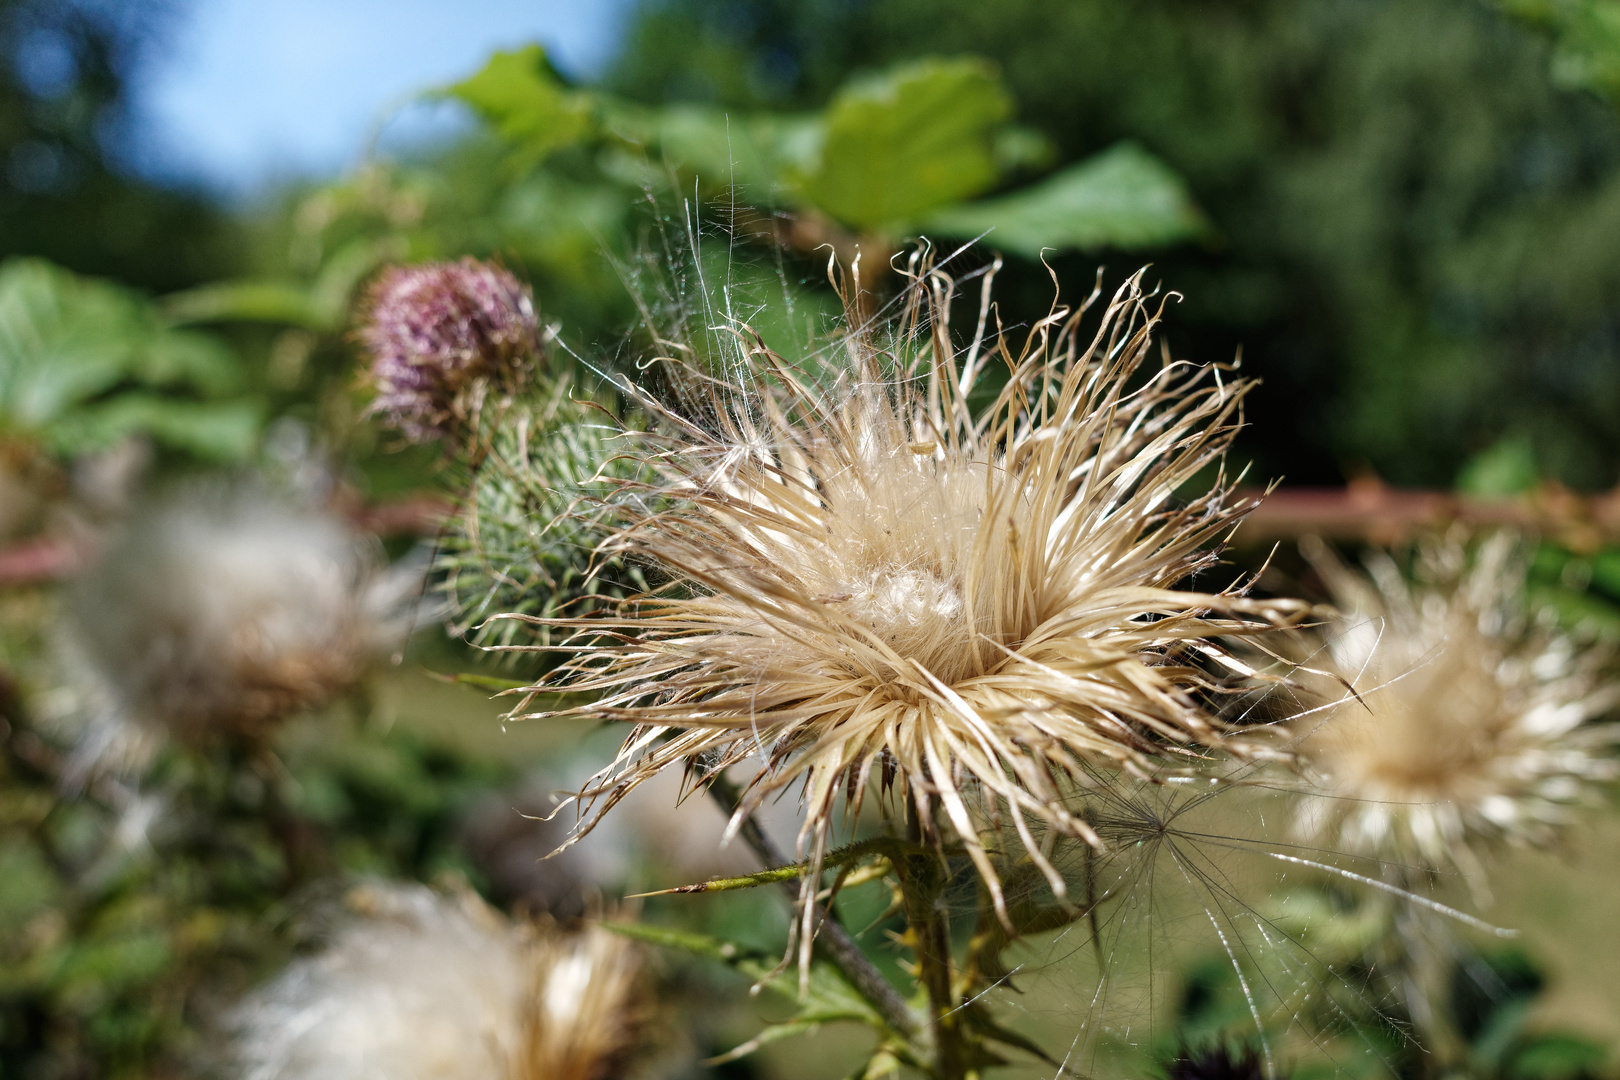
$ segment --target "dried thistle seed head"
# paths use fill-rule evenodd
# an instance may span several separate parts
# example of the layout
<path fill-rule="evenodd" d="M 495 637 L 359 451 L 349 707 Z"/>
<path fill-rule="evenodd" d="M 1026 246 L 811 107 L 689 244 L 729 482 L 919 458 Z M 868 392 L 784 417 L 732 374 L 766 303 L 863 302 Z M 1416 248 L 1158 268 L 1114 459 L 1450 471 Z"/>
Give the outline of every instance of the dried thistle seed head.
<path fill-rule="evenodd" d="M 937 808 L 970 851 L 1000 905 L 996 875 L 978 840 L 970 800 L 1011 807 L 1014 827 L 1027 831 L 1026 816 L 1096 842 L 1083 817 L 1070 810 L 1065 788 L 1091 766 L 1148 774 L 1196 761 L 1206 747 L 1242 748 L 1203 696 L 1240 672 L 1221 641 L 1289 622 L 1301 606 L 1179 587 L 1216 562 L 1215 544 L 1249 506 L 1220 476 L 1197 495 L 1182 494 L 1204 467 L 1218 464 L 1236 429 L 1245 384 L 1185 363 L 1146 364 L 1155 317 L 1135 277 L 1110 302 L 1094 337 L 1082 336 L 1081 312 L 1057 311 L 1037 324 L 1020 352 L 981 330 L 960 352 L 950 336 L 951 279 L 920 265 L 900 321 L 884 338 L 850 323 L 817 388 L 739 326 L 728 382 L 672 364 L 671 382 L 690 390 L 682 402 L 626 387 L 654 421 L 644 462 L 660 481 L 617 484 L 618 531 L 599 550 L 640 560 L 665 577 L 668 587 L 566 625 L 577 631 L 558 670 L 533 690 L 593 694 L 581 713 L 636 724 L 617 757 L 580 795 L 599 815 L 637 784 L 669 767 L 715 770 L 753 758 L 758 764 L 740 813 L 797 780 L 806 782 L 801 850 L 819 861 L 839 802 L 860 804 L 876 776 L 932 830 Z M 968 403 L 991 367 L 1010 373 L 988 410 L 976 416 Z"/>
<path fill-rule="evenodd" d="M 385 568 L 374 542 L 331 514 L 296 508 L 256 490 L 198 487 L 159 500 L 140 511 L 71 590 L 64 633 L 68 672 L 95 700 L 95 716 L 81 747 L 81 768 L 117 766 L 122 750 L 134 752 L 165 733 L 192 742 L 224 736 L 255 739 L 292 713 L 320 706 L 347 691 L 404 642 L 421 579 L 420 567 Z"/>
<path fill-rule="evenodd" d="M 606 1080 L 621 1073 L 625 1059 L 637 1048 L 646 1016 L 644 987 L 639 953 L 627 938 L 594 925 L 577 934 L 541 933 L 533 944 L 536 974 L 524 1013 L 523 1053 L 510 1074 L 511 1080 Z"/>
<path fill-rule="evenodd" d="M 1546 842 L 1589 782 L 1617 775 L 1610 751 L 1620 726 L 1590 723 L 1616 703 L 1616 686 L 1601 675 L 1609 649 L 1581 648 L 1566 635 L 1528 619 L 1524 604 L 1525 567 L 1521 542 L 1507 533 L 1489 536 L 1470 549 L 1463 533 L 1421 544 L 1415 555 L 1415 583 L 1408 583 L 1388 554 L 1371 555 L 1366 576 L 1345 567 L 1318 541 L 1306 551 L 1332 590 L 1342 616 L 1320 632 L 1319 643 L 1297 677 L 1314 695 L 1318 706 L 1295 723 L 1299 754 L 1314 787 L 1298 797 L 1302 831 L 1353 852 L 1464 870 L 1477 878 L 1479 843 L 1495 839 Z"/>
<path fill-rule="evenodd" d="M 443 897 L 420 886 L 376 885 L 355 889 L 348 899 L 356 914 L 319 953 L 297 961 L 239 1005 L 229 1019 L 236 1073 L 248 1080 L 347 1080 L 364 1075 L 404 1080 L 598 1080 L 615 1074 L 638 1039 L 644 986 L 639 952 L 631 941 L 595 925 L 574 934 L 550 925 L 515 925 L 470 894 Z"/>
<path fill-rule="evenodd" d="M 413 441 L 423 442 L 442 437 L 473 415 L 490 387 L 510 389 L 524 381 L 532 367 L 542 359 L 545 339 L 530 290 L 502 267 L 467 257 L 459 261 L 390 268 L 372 286 L 358 338 L 371 357 L 370 380 L 377 394 L 370 410 Z"/>

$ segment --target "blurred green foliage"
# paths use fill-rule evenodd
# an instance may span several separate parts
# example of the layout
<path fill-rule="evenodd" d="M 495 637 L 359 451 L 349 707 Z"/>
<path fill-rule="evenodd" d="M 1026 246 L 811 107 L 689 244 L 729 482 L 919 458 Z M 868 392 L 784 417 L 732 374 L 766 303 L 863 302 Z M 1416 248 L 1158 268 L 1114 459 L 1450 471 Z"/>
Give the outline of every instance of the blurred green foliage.
<path fill-rule="evenodd" d="M 148 300 L 113 283 L 83 279 L 41 260 L 16 259 L 0 265 L 0 434 L 12 441 L 38 443 L 63 458 L 110 447 L 122 438 L 139 434 L 205 459 L 229 461 L 244 459 L 255 445 L 262 418 L 260 404 L 246 395 L 240 361 L 219 341 L 203 334 L 172 329 Z"/>
<path fill-rule="evenodd" d="M 1620 103 L 1620 4 L 1612 0 L 1497 0 L 1502 10 L 1545 29 L 1554 41 L 1551 75 L 1561 85 L 1594 90 Z"/>
<path fill-rule="evenodd" d="M 1285 1010 L 1267 1030 L 1273 1054 L 1287 1054 L 1289 1030 L 1302 1020 L 1315 1026 L 1320 1056 L 1285 1063 L 1285 1072 L 1296 1079 L 1422 1075 L 1434 1066 L 1422 1032 L 1432 1032 L 1436 1018 L 1462 1042 L 1447 1074 L 1476 1080 L 1580 1080 L 1605 1074 L 1606 1048 L 1571 1033 L 1532 1022 L 1532 1009 L 1546 986 L 1545 976 L 1521 950 L 1479 951 L 1464 941 L 1450 942 L 1445 982 L 1430 1004 L 1437 1015 L 1416 1028 L 1398 993 L 1391 992 L 1388 972 L 1402 970 L 1388 953 L 1398 939 L 1391 937 L 1392 906 L 1382 897 L 1352 897 L 1331 886 L 1300 887 L 1270 898 L 1267 907 L 1268 925 L 1302 945 L 1317 970 L 1288 969 L 1266 953 L 1248 953 L 1237 966 L 1225 953 L 1215 952 L 1184 969 L 1173 1025 L 1155 1040 L 1157 1057 L 1166 1062 L 1184 1046 L 1200 1047 L 1230 1038 L 1233 1032 L 1252 1032 L 1250 994 L 1258 994 L 1263 1010 L 1269 992 L 1294 993 L 1308 986 L 1299 1011 Z"/>
<path fill-rule="evenodd" d="M 1620 229 L 1620 117 L 1609 102 L 1553 79 L 1555 46 L 1536 28 L 1477 0 L 1137 0 L 1013 1 L 988 6 L 960 0 L 646 0 L 607 85 L 639 101 L 685 100 L 735 110 L 808 109 L 832 98 L 848 75 L 921 55 L 978 55 L 996 62 L 1017 104 L 1017 120 L 1052 142 L 1063 162 L 1076 162 L 1129 138 L 1183 177 L 1215 236 L 1208 245 L 1157 252 L 1155 274 L 1186 298 L 1166 311 L 1174 350 L 1199 360 L 1227 360 L 1241 348 L 1247 372 L 1264 377 L 1243 447 L 1258 460 L 1257 477 L 1332 484 L 1369 467 L 1393 483 L 1450 486 L 1469 457 L 1511 435 L 1529 440 L 1547 473 L 1579 488 L 1610 486 L 1620 475 L 1620 263 L 1612 239 Z M 1021 318 L 1046 311 L 1051 289 L 1045 269 L 1027 264 L 1004 273 L 1004 312 Z M 1065 256 L 1054 263 L 1066 281 L 1089 282 L 1096 257 Z M 1556 12 L 1609 10 L 1608 3 L 1547 3 Z M 1136 259 L 1108 258 L 1115 281 Z"/>
<path fill-rule="evenodd" d="M 197 199 L 136 182 L 122 171 L 125 71 L 163 24 L 141 4 L 0 0 L 0 256 L 25 255 L 0 265 L 0 426 L 69 460 L 139 432 L 194 461 L 251 458 L 264 418 L 294 416 L 370 495 L 423 487 L 437 465 L 430 451 L 398 451 L 367 425 L 348 330 L 366 281 L 385 263 L 473 255 L 500 257 L 533 284 L 543 312 L 592 364 L 554 360 L 592 390 L 633 330 L 684 322 L 696 340 L 734 314 L 795 362 L 811 357 L 833 312 L 821 244 L 881 261 L 913 236 L 985 241 L 1012 257 L 1001 281 L 1008 322 L 1045 314 L 1052 292 L 1042 253 L 1066 281 L 1086 285 L 1104 252 L 1113 282 L 1151 252 L 1164 283 L 1187 297 L 1166 311 L 1175 352 L 1205 361 L 1244 352 L 1247 372 L 1264 376 L 1244 445 L 1264 478 L 1333 483 L 1369 467 L 1388 479 L 1495 497 L 1528 493 L 1549 478 L 1593 488 L 1620 477 L 1620 14 L 1614 0 L 1003 0 L 643 0 L 623 55 L 600 87 L 570 84 L 535 46 L 493 56 L 482 70 L 443 90 L 484 117 L 485 128 L 449 147 L 290 189 L 268 209 L 233 220 Z M 0 766 L 0 1076 L 152 1075 L 187 1057 L 215 1003 L 274 968 L 319 884 L 359 873 L 412 878 L 472 872 L 451 834 L 462 811 L 511 772 L 396 733 L 336 720 L 268 762 L 170 750 L 147 789 L 168 802 L 159 832 L 141 833 L 130 791 L 62 797 L 49 744 L 18 706 L 7 713 Z M 543 527 L 579 479 L 503 469 L 532 445 L 506 431 L 473 485 L 473 507 L 497 527 L 445 543 L 462 612 L 549 612 L 577 579 L 584 538 Z M 1577 1037 L 1530 1031 L 1524 1018 L 1541 982 L 1522 957 L 1494 956 L 1452 997 L 1478 1076 L 1555 1080 L 1588 1075 L 1600 1051 Z M 1620 550 L 1545 545 L 1532 566 L 1532 599 L 1596 634 L 1620 635 Z M 1226 956 L 1187 972 L 1175 1042 L 1219 1038 L 1250 1025 L 1251 1007 Z M 1375 919 L 1336 912 L 1318 918 L 1310 946 L 1355 978 L 1365 978 Z M 542 427 L 548 458 L 578 474 L 600 434 L 571 406 L 566 424 Z M 1355 1053 L 1400 1057 L 1399 1018 L 1368 1007 Z M 728 940 L 781 929 L 754 905 L 710 914 Z M 51 79 L 20 64 L 29 44 L 56 47 L 72 61 Z M 700 281 L 663 291 L 636 251 Z M 664 938 L 700 953 L 719 945 L 673 929 Z M 702 310 L 675 310 L 674 294 L 702 297 Z M 0 643 L 22 665 L 29 648 Z"/>
<path fill-rule="evenodd" d="M 345 880 L 360 874 L 428 881 L 445 872 L 477 878 L 455 841 L 462 815 L 477 798 L 511 778 L 515 769 L 483 763 L 409 736 L 325 716 L 318 731 L 290 732 L 276 756 L 253 761 L 228 754 L 171 750 L 137 792 L 103 779 L 80 799 L 60 798 L 55 770 L 58 751 L 26 722 L 13 703 L 7 707 L 0 750 L 0 1075 L 9 1077 L 150 1076 L 207 1061 L 210 1029 L 231 998 L 284 963 L 305 919 Z"/>

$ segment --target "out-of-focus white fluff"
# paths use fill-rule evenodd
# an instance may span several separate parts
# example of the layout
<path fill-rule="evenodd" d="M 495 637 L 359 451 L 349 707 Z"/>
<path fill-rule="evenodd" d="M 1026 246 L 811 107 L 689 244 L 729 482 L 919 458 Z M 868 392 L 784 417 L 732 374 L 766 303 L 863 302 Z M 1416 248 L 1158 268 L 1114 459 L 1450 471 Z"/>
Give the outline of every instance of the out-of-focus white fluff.
<path fill-rule="evenodd" d="M 418 885 L 367 885 L 350 893 L 349 905 L 361 916 L 343 928 L 320 954 L 297 961 L 240 1005 L 231 1018 L 234 1038 L 234 1075 L 244 1080 L 601 1080 L 617 1074 L 641 1035 L 642 971 L 639 951 L 629 939 L 596 926 L 569 933 L 551 924 L 513 924 L 470 893 L 444 897 Z"/>
<path fill-rule="evenodd" d="M 354 685 L 377 660 L 400 647 L 408 630 L 407 612 L 421 582 L 421 568 L 386 569 L 374 542 L 331 514 L 294 507 L 255 488 L 234 491 L 194 488 L 151 504 L 116 535 L 77 584 L 69 599 L 64 637 L 68 669 L 91 719 L 74 764 L 80 769 L 139 765 L 164 733 L 195 741 L 222 730 L 253 737 L 289 714 L 324 704 Z"/>
<path fill-rule="evenodd" d="M 1312 781 L 1297 802 L 1300 834 L 1355 853 L 1438 869 L 1455 865 L 1481 890 L 1484 872 L 1476 849 L 1489 840 L 1548 845 L 1595 783 L 1612 780 L 1620 767 L 1613 754 L 1620 725 L 1599 721 L 1620 699 L 1620 689 L 1606 671 L 1613 650 L 1597 644 L 1581 647 L 1554 626 L 1532 619 L 1523 599 L 1526 569 L 1523 541 L 1503 532 L 1471 542 L 1464 532 L 1420 544 L 1414 562 L 1417 581 L 1408 581 L 1388 554 L 1369 555 L 1367 575 L 1343 566 L 1320 541 L 1306 544 L 1306 553 L 1331 589 L 1342 617 L 1328 623 L 1297 678 L 1320 702 L 1294 722 L 1299 757 Z"/>
<path fill-rule="evenodd" d="M 447 898 L 419 886 L 376 886 L 357 890 L 350 898 L 366 915 L 345 928 L 323 953 L 295 962 L 241 1006 L 236 1013 L 238 1075 L 244 1080 L 503 1080 L 524 1056 L 524 1004 L 533 991 L 533 958 L 524 936 L 473 897 Z"/>

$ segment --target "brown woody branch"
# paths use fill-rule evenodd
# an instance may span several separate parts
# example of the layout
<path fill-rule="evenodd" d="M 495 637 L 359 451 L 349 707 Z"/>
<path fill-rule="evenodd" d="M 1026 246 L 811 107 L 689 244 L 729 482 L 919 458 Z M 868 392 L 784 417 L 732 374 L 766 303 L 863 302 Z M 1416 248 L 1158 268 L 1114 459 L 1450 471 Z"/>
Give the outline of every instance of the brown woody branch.
<path fill-rule="evenodd" d="M 1238 529 L 1236 543 L 1258 543 L 1316 535 L 1335 540 L 1357 540 L 1382 545 L 1398 544 L 1419 533 L 1441 529 L 1455 522 L 1486 528 L 1503 526 L 1554 539 L 1576 551 L 1589 551 L 1620 539 L 1620 490 L 1592 495 L 1577 494 L 1557 484 L 1545 484 L 1520 497 L 1482 498 L 1435 491 L 1394 489 L 1375 479 L 1361 479 L 1343 488 L 1282 488 L 1269 493 Z"/>

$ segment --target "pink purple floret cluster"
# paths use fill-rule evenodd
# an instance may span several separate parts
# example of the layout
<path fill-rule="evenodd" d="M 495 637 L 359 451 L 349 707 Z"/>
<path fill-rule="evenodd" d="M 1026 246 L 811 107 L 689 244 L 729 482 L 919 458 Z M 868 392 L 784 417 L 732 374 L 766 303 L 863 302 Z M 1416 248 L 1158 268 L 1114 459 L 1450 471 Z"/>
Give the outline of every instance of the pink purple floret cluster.
<path fill-rule="evenodd" d="M 467 257 L 458 261 L 392 268 L 383 274 L 372 289 L 368 316 L 358 335 L 372 358 L 371 378 L 377 394 L 370 410 L 413 441 L 424 442 L 444 436 L 465 416 L 469 393 L 481 380 L 500 386 L 513 386 L 542 355 L 542 334 L 530 289 L 501 267 Z"/>

